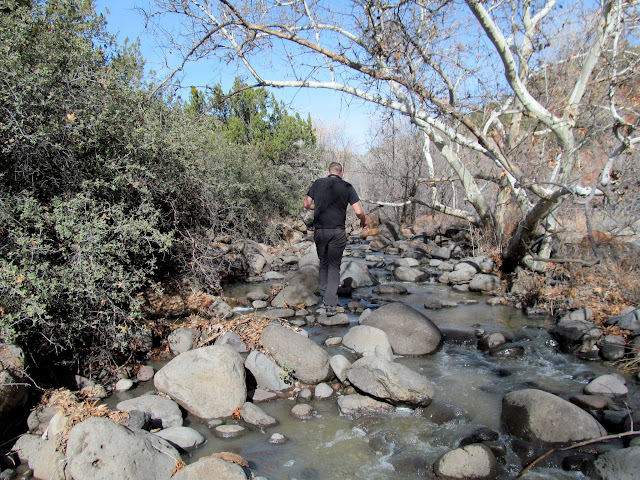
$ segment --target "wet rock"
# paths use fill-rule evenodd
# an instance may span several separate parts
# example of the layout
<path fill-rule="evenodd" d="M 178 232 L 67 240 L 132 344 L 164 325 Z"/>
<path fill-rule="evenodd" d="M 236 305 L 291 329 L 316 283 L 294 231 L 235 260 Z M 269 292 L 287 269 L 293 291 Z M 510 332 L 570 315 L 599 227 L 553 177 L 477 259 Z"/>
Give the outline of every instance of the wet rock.
<path fill-rule="evenodd" d="M 330 337 L 326 339 L 324 343 L 327 346 L 336 346 L 342 344 L 342 337 Z"/>
<path fill-rule="evenodd" d="M 282 445 L 286 443 L 287 443 L 288 439 L 287 437 L 279 433 L 273 433 L 270 438 L 269 437 L 268 443 L 278 445 Z"/>
<path fill-rule="evenodd" d="M 469 291 L 476 292 L 488 292 L 496 290 L 501 287 L 501 281 L 499 277 L 495 275 L 485 274 L 478 274 L 473 277 L 469 283 Z"/>
<path fill-rule="evenodd" d="M 513 358 L 520 357 L 524 356 L 525 350 L 522 345 L 514 345 L 506 344 L 497 347 L 489 351 L 489 355 L 493 357 L 506 358 Z"/>
<path fill-rule="evenodd" d="M 271 305 L 278 308 L 283 308 L 286 306 L 304 305 L 305 307 L 317 305 L 318 303 L 318 298 L 312 291 L 302 284 L 294 284 L 287 286 L 279 292 L 277 296 L 271 301 Z"/>
<path fill-rule="evenodd" d="M 233 412 L 245 402 L 247 393 L 244 364 L 241 356 L 234 349 L 227 345 L 214 345 L 186 352 L 173 359 L 155 374 L 154 384 L 159 391 L 167 394 L 188 411 L 201 418 L 214 418 L 230 416 Z"/>
<path fill-rule="evenodd" d="M 250 397 L 253 403 L 262 403 L 272 401 L 278 398 L 278 395 L 274 392 L 273 392 L 259 388 L 257 388 Z"/>
<path fill-rule="evenodd" d="M 212 430 L 217 437 L 226 439 L 237 438 L 245 434 L 247 429 L 239 425 L 232 424 L 230 425 L 224 424 L 216 427 Z"/>
<path fill-rule="evenodd" d="M 191 428 L 182 426 L 180 427 L 171 427 L 160 431 L 154 434 L 164 439 L 177 448 L 181 449 L 186 452 L 190 452 L 194 450 L 205 443 L 206 439 L 198 432 Z"/>
<path fill-rule="evenodd" d="M 188 327 L 181 327 L 172 331 L 168 336 L 167 341 L 172 354 L 178 355 L 194 348 L 195 345 L 196 331 Z"/>
<path fill-rule="evenodd" d="M 178 451 L 162 438 L 141 430 L 133 431 L 106 418 L 92 417 L 76 425 L 70 432 L 67 447 L 67 472 L 74 478 L 90 479 L 95 478 L 169 478 L 175 466 L 176 460 L 180 458 Z M 35 472 L 38 478 L 50 478 L 40 476 Z"/>
<path fill-rule="evenodd" d="M 348 325 L 350 322 L 348 315 L 344 313 L 337 313 L 339 314 L 329 316 L 325 314 L 320 314 L 317 319 L 317 321 L 320 325 L 327 326 L 335 326 Z"/>
<path fill-rule="evenodd" d="M 425 300 L 424 307 L 428 309 L 437 310 L 444 308 L 452 308 L 458 306 L 456 302 L 445 300 L 433 297 L 430 297 Z"/>
<path fill-rule="evenodd" d="M 295 418 L 301 420 L 306 420 L 310 419 L 315 415 L 315 411 L 310 405 L 306 404 L 298 404 L 293 407 L 290 413 Z"/>
<path fill-rule="evenodd" d="M 228 462 L 222 459 L 210 456 L 210 457 L 201 458 L 196 462 L 188 465 L 177 472 L 171 479 L 174 480 L 247 480 L 247 476 L 241 466 L 234 463 Z"/>
<path fill-rule="evenodd" d="M 238 334 L 234 332 L 226 332 L 222 335 L 215 341 L 214 345 L 228 345 L 232 348 L 239 353 L 245 353 L 249 350 L 246 345 Z"/>
<path fill-rule="evenodd" d="M 501 420 L 508 433 L 533 443 L 548 446 L 559 446 L 600 437 L 606 434 L 605 429 L 590 415 L 585 411 L 563 399 L 552 394 L 537 389 L 526 389 L 507 393 L 503 398 Z"/>
<path fill-rule="evenodd" d="M 348 348 L 363 356 L 379 356 L 390 361 L 393 356 L 391 346 L 388 338 L 385 332 L 381 329 L 365 325 L 359 325 L 351 328 L 343 338 L 342 343 Z"/>
<path fill-rule="evenodd" d="M 487 427 L 480 427 L 470 435 L 466 436 L 460 441 L 459 446 L 462 447 L 472 444 L 498 440 L 500 434 L 494 430 Z"/>
<path fill-rule="evenodd" d="M 261 341 L 263 346 L 280 366 L 287 365 L 292 371 L 294 376 L 303 382 L 314 385 L 329 379 L 332 373 L 329 363 L 330 358 L 327 352 L 313 341 L 298 334 L 287 328 L 276 325 L 269 325 L 261 335 Z"/>
<path fill-rule="evenodd" d="M 311 400 L 313 396 L 313 394 L 309 388 L 303 388 L 299 390 L 297 394 L 297 398 L 304 401 L 308 401 L 307 402 Z"/>
<path fill-rule="evenodd" d="M 134 386 L 134 381 L 130 379 L 120 379 L 116 384 L 114 388 L 116 392 L 124 392 L 129 390 L 133 388 Z"/>
<path fill-rule="evenodd" d="M 595 460 L 587 465 L 584 472 L 591 478 L 601 478 L 609 480 L 636 480 L 640 471 L 640 447 L 636 446 L 607 452 L 601 455 Z"/>
<path fill-rule="evenodd" d="M 561 350 L 566 353 L 586 352 L 591 351 L 602 334 L 595 324 L 579 317 L 587 317 L 586 313 L 581 314 L 573 316 L 569 315 L 564 317 L 558 323 L 550 332 L 559 342 Z"/>
<path fill-rule="evenodd" d="M 389 401 L 390 403 L 426 407 L 432 402 L 435 390 L 433 384 L 420 374 L 403 365 L 379 357 L 369 356 L 357 360 L 346 373 L 348 379 L 354 387 L 378 399 Z"/>
<path fill-rule="evenodd" d="M 287 389 L 290 385 L 285 382 L 286 372 L 281 368 L 272 360 L 264 354 L 257 351 L 252 351 L 248 356 L 245 362 L 245 366 L 253 375 L 257 383 L 257 386 L 268 390 L 277 391 L 281 391 Z"/>
<path fill-rule="evenodd" d="M 438 425 L 442 425 L 451 421 L 470 421 L 470 416 L 460 407 L 437 402 L 433 402 L 428 408 L 423 411 L 423 416 L 433 423 Z"/>
<path fill-rule="evenodd" d="M 245 402 L 240 413 L 242 419 L 246 422 L 259 428 L 264 428 L 275 425 L 278 423 L 276 419 L 265 413 L 262 409 L 250 402 Z"/>
<path fill-rule="evenodd" d="M 390 404 L 373 399 L 373 398 L 357 394 L 351 394 L 349 395 L 345 395 L 338 398 L 338 406 L 342 415 L 357 418 L 361 416 L 388 413 L 394 412 L 395 408 Z"/>
<path fill-rule="evenodd" d="M 182 426 L 183 423 L 182 414 L 178 405 L 173 401 L 163 396 L 155 395 L 145 395 L 120 402 L 115 406 L 119 410 L 129 412 L 135 410 L 149 414 L 153 425 L 162 428 L 168 428 L 174 426 Z"/>
<path fill-rule="evenodd" d="M 373 288 L 372 292 L 379 295 L 390 295 L 399 294 L 401 295 L 408 294 L 407 288 L 403 285 L 397 284 L 382 284 Z"/>
<path fill-rule="evenodd" d="M 515 438 L 511 443 L 511 447 L 514 452 L 520 460 L 522 466 L 527 466 L 537 458 L 537 449 L 533 443 L 518 438 Z"/>
<path fill-rule="evenodd" d="M 434 465 L 434 470 L 437 476 L 441 478 L 452 479 L 484 479 L 488 480 L 496 477 L 498 473 L 498 466 L 497 461 L 492 451 L 484 445 L 480 444 L 470 445 L 447 452 L 436 461 Z"/>
<path fill-rule="evenodd" d="M 442 334 L 436 325 L 424 315 L 411 307 L 401 303 L 390 303 L 379 308 L 361 320 L 361 324 L 381 329 L 387 334 L 394 353 L 400 355 L 422 355 L 432 353 L 437 350 L 442 340 Z"/>
<path fill-rule="evenodd" d="M 602 395 L 612 397 L 618 397 L 626 395 L 628 393 L 628 389 L 623 378 L 617 375 L 602 375 L 593 380 L 584 389 L 584 393 L 592 395 Z"/>
<path fill-rule="evenodd" d="M 478 348 L 481 350 L 489 350 L 497 348 L 505 344 L 507 341 L 506 337 L 501 332 L 497 332 L 486 335 L 482 337 L 478 340 Z"/>

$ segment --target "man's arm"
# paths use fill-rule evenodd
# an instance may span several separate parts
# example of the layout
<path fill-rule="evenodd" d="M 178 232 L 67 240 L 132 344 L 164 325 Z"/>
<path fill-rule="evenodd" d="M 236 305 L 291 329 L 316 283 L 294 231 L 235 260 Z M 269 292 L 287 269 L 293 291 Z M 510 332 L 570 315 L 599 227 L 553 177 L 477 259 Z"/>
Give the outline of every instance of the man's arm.
<path fill-rule="evenodd" d="M 313 199 L 309 196 L 307 195 L 304 200 L 303 203 L 303 208 L 311 210 L 314 210 L 315 206 L 314 205 Z"/>
<path fill-rule="evenodd" d="M 354 203 L 353 202 L 352 206 L 357 217 L 360 221 L 360 224 L 361 228 L 365 228 L 366 224 L 366 216 L 361 206 L 359 201 Z"/>

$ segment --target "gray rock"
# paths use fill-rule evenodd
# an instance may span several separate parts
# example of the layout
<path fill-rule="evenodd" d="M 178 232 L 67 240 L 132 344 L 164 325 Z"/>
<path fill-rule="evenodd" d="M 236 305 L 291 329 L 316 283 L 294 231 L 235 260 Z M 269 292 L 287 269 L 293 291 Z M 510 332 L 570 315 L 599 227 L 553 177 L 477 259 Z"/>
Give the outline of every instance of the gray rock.
<path fill-rule="evenodd" d="M 387 334 L 394 353 L 400 355 L 421 355 L 433 353 L 439 346 L 442 340 L 442 334 L 436 325 L 424 315 L 411 307 L 402 303 L 390 303 L 379 308 L 361 320 L 361 324 L 379 328 Z"/>
<path fill-rule="evenodd" d="M 274 271 L 269 271 L 264 274 L 263 279 L 266 281 L 270 281 L 274 280 L 277 281 L 284 280 L 286 277 L 282 273 Z"/>
<path fill-rule="evenodd" d="M 469 283 L 469 290 L 477 292 L 486 292 L 493 291 L 501 287 L 501 281 L 499 277 L 495 275 L 485 274 L 478 274 L 473 277 Z"/>
<path fill-rule="evenodd" d="M 245 259 L 249 272 L 254 275 L 258 275 L 263 272 L 264 268 L 267 264 L 267 260 L 260 254 L 256 253 L 250 253 L 245 256 Z"/>
<path fill-rule="evenodd" d="M 279 308 L 284 308 L 286 304 L 289 307 L 303 304 L 306 307 L 317 305 L 318 301 L 317 296 L 303 284 L 293 284 L 286 287 L 279 292 L 275 298 L 271 302 L 271 306 Z"/>
<path fill-rule="evenodd" d="M 355 418 L 367 415 L 374 415 L 394 412 L 395 408 L 390 404 L 376 400 L 370 397 L 357 394 L 352 394 L 339 397 L 337 402 L 341 413 L 343 415 Z"/>
<path fill-rule="evenodd" d="M 320 325 L 327 326 L 335 326 L 348 325 L 350 322 L 348 315 L 343 313 L 338 314 L 329 316 L 325 314 L 318 315 L 317 321 Z"/>
<path fill-rule="evenodd" d="M 610 406 L 613 400 L 609 397 L 601 395 L 576 395 L 571 397 L 570 397 L 569 401 L 574 404 L 586 410 L 603 410 Z"/>
<path fill-rule="evenodd" d="M 348 379 L 354 387 L 376 398 L 396 404 L 403 404 L 414 406 L 426 407 L 432 402 L 435 390 L 433 384 L 420 374 L 403 365 L 378 357 L 368 356 L 357 360 L 346 373 Z"/>
<path fill-rule="evenodd" d="M 262 309 L 267 308 L 268 304 L 266 301 L 260 300 L 254 300 L 251 305 L 255 309 Z"/>
<path fill-rule="evenodd" d="M 628 393 L 628 389 L 625 384 L 624 380 L 619 375 L 602 375 L 593 380 L 584 388 L 584 393 L 592 395 L 603 395 L 611 397 L 618 397 L 626 395 Z"/>
<path fill-rule="evenodd" d="M 152 424 L 161 428 L 167 428 L 175 426 L 182 426 L 183 422 L 182 413 L 178 405 L 173 401 L 165 397 L 157 395 L 142 395 L 142 396 L 120 402 L 115 406 L 119 410 L 128 412 L 135 410 L 150 414 Z"/>
<path fill-rule="evenodd" d="M 270 309 L 262 313 L 262 316 L 273 319 L 279 319 L 277 318 L 283 319 L 290 318 L 295 316 L 295 310 L 288 308 L 277 308 L 273 309 Z"/>
<path fill-rule="evenodd" d="M 233 315 L 233 308 L 223 300 L 220 298 L 216 298 L 212 304 L 208 308 L 208 313 L 214 317 L 222 319 L 230 319 Z"/>
<path fill-rule="evenodd" d="M 313 396 L 313 394 L 309 388 L 303 388 L 297 393 L 297 398 L 304 401 L 308 401 L 307 402 L 311 400 Z"/>
<path fill-rule="evenodd" d="M 22 464 L 28 464 L 32 468 L 39 452 L 44 446 L 45 441 L 41 435 L 23 434 L 18 439 L 11 449 L 16 452 Z"/>
<path fill-rule="evenodd" d="M 30 433 L 42 435 L 46 429 L 51 419 L 56 414 L 56 407 L 50 407 L 37 406 L 30 413 L 27 419 L 27 425 Z"/>
<path fill-rule="evenodd" d="M 349 261 L 343 261 L 341 265 L 340 284 L 348 277 L 352 277 L 354 288 L 373 286 L 378 284 L 377 279 L 371 274 L 363 263 L 351 260 Z"/>
<path fill-rule="evenodd" d="M 447 274 L 448 283 L 453 285 L 468 284 L 476 274 L 475 269 L 471 268 L 464 268 L 459 270 L 455 270 Z"/>
<path fill-rule="evenodd" d="M 612 317 L 607 320 L 606 325 L 615 325 L 621 328 L 626 330 L 630 330 L 634 334 L 640 334 L 640 309 L 636 309 L 625 314 Z"/>
<path fill-rule="evenodd" d="M 270 295 L 266 293 L 259 291 L 251 291 L 253 292 L 248 292 L 246 296 L 247 300 L 252 302 L 257 300 L 260 301 L 265 301 L 269 299 Z"/>
<path fill-rule="evenodd" d="M 477 256 L 475 257 L 468 257 L 464 258 L 459 262 L 464 262 L 472 264 L 476 269 L 480 273 L 488 273 L 492 271 L 495 267 L 495 262 L 491 259 L 487 257 L 483 256 Z"/>
<path fill-rule="evenodd" d="M 486 335 L 482 337 L 478 340 L 478 348 L 481 350 L 489 350 L 494 349 L 500 346 L 505 344 L 507 341 L 506 337 L 501 332 L 497 332 Z"/>
<path fill-rule="evenodd" d="M 0 418 L 5 417 L 10 417 L 12 413 L 26 405 L 28 398 L 28 384 L 22 377 L 26 365 L 24 353 L 20 347 L 12 344 L 0 344 Z"/>
<path fill-rule="evenodd" d="M 377 286 L 372 289 L 373 293 L 380 295 L 388 295 L 399 294 L 401 295 L 408 294 L 408 290 L 404 285 L 398 284 L 382 284 Z"/>
<path fill-rule="evenodd" d="M 262 429 L 271 426 L 275 425 L 278 423 L 276 419 L 265 413 L 261 408 L 250 402 L 246 402 L 242 407 L 240 415 L 243 420 L 248 423 Z"/>
<path fill-rule="evenodd" d="M 251 400 L 255 403 L 262 403 L 271 401 L 277 399 L 278 395 L 274 392 L 273 392 L 259 388 L 257 388 L 252 395 Z"/>
<path fill-rule="evenodd" d="M 406 267 L 401 266 L 394 269 L 393 274 L 396 281 L 409 282 L 423 282 L 428 280 L 429 276 L 425 272 L 421 270 L 416 268 Z"/>
<path fill-rule="evenodd" d="M 490 480 L 496 478 L 498 471 L 498 463 L 492 451 L 486 446 L 482 444 L 473 444 L 450 451 L 441 456 L 434 464 L 434 470 L 437 476 L 441 478 L 451 479 L 476 480 Z"/>
<path fill-rule="evenodd" d="M 272 360 L 264 354 L 256 351 L 252 351 L 247 358 L 245 362 L 245 366 L 253 375 L 256 380 L 258 387 L 274 391 L 281 391 L 287 389 L 290 385 L 283 380 L 288 374 Z"/>
<path fill-rule="evenodd" d="M 196 332 L 192 329 L 188 327 L 181 327 L 172 331 L 169 335 L 167 339 L 168 344 L 171 351 L 175 356 L 190 350 L 194 347 L 195 343 Z"/>
<path fill-rule="evenodd" d="M 115 387 L 115 391 L 118 392 L 124 392 L 129 390 L 133 388 L 134 384 L 134 381 L 130 379 L 121 379 L 116 383 Z"/>
<path fill-rule="evenodd" d="M 57 439 L 44 441 L 41 448 L 36 455 L 32 462 L 33 473 L 35 478 L 53 480 L 66 480 L 68 476 L 69 467 L 65 460 L 65 456 L 61 451 L 57 449 Z M 78 478 L 90 478 L 88 477 L 75 477 Z"/>
<path fill-rule="evenodd" d="M 295 418 L 301 420 L 306 420 L 310 419 L 315 415 L 315 411 L 310 405 L 306 404 L 296 404 L 292 409 L 290 413 Z"/>
<path fill-rule="evenodd" d="M 85 480 L 115 478 L 170 478 L 176 463 L 180 458 L 178 451 L 162 438 L 141 430 L 134 431 L 105 418 L 92 417 L 74 426 L 69 435 L 67 446 L 67 472 L 74 478 Z"/>
<path fill-rule="evenodd" d="M 600 478 L 610 480 L 638 480 L 640 472 L 640 446 L 633 447 L 616 450 L 612 450 L 604 453 L 587 466 L 585 473 L 591 478 Z"/>
<path fill-rule="evenodd" d="M 197 462 L 190 464 L 178 471 L 171 479 L 174 480 L 247 480 L 247 476 L 241 466 L 215 457 L 205 457 L 199 459 Z"/>
<path fill-rule="evenodd" d="M 327 346 L 336 346 L 342 344 L 342 337 L 330 337 L 326 339 L 324 343 Z"/>
<path fill-rule="evenodd" d="M 452 248 L 450 247 L 438 247 L 434 249 L 431 249 L 429 253 L 433 259 L 442 260 L 448 260 L 451 258 Z"/>
<path fill-rule="evenodd" d="M 566 353 L 585 352 L 591 350 L 601 336 L 601 332 L 595 324 L 583 319 L 577 319 L 564 316 L 550 332 L 559 342 L 561 350 Z"/>
<path fill-rule="evenodd" d="M 148 381 L 152 379 L 155 373 L 155 371 L 153 367 L 149 365 L 144 365 L 142 366 L 141 366 L 138 372 L 136 377 L 138 381 L 143 382 L 144 382 Z"/>
<path fill-rule="evenodd" d="M 305 265 L 304 259 L 308 257 L 304 257 L 299 264 L 300 269 L 287 278 L 287 283 L 291 285 L 302 285 L 312 292 L 317 294 L 319 291 L 317 254 L 316 257 L 316 265 Z"/>
<path fill-rule="evenodd" d="M 535 444 L 547 446 L 560 446 L 600 437 L 606 434 L 606 430 L 588 413 L 580 408 L 550 393 L 534 389 L 526 389 L 508 393 L 503 397 L 501 420 L 508 433 Z"/>
<path fill-rule="evenodd" d="M 171 427 L 160 431 L 154 434 L 164 439 L 174 446 L 188 452 L 192 451 L 204 444 L 206 440 L 205 437 L 195 430 L 188 427 L 181 426 L 179 427 Z"/>
<path fill-rule="evenodd" d="M 231 332 L 226 332 L 215 341 L 214 345 L 228 345 L 232 348 L 239 353 L 245 353 L 249 350 L 246 345 L 238 334 L 230 331 Z"/>
<path fill-rule="evenodd" d="M 286 443 L 287 443 L 288 439 L 287 437 L 279 433 L 275 433 L 273 434 L 272 434 L 268 441 L 268 443 L 278 445 L 282 445 Z"/>
<path fill-rule="evenodd" d="M 326 383 L 321 383 L 316 386 L 314 393 L 315 398 L 319 400 L 324 400 L 329 398 L 333 396 L 334 391 L 332 387 Z"/>
<path fill-rule="evenodd" d="M 186 352 L 173 359 L 155 374 L 154 383 L 158 390 L 167 394 L 192 414 L 205 419 L 230 416 L 236 409 L 244 404 L 247 393 L 244 364 L 240 355 L 231 347 L 227 345 L 214 345 Z"/>
<path fill-rule="evenodd" d="M 626 352 L 625 341 L 624 337 L 620 336 L 605 335 L 601 340 L 599 344 L 600 352 L 600 356 L 607 361 L 613 361 L 620 360 L 625 357 Z"/>
<path fill-rule="evenodd" d="M 451 308 L 459 305 L 455 302 L 454 302 L 433 297 L 429 297 L 425 300 L 424 307 L 428 309 L 438 310 L 444 308 Z"/>
<path fill-rule="evenodd" d="M 344 383 L 346 379 L 346 371 L 351 367 L 351 363 L 347 358 L 342 355 L 335 355 L 330 358 L 330 365 L 334 373 L 339 380 Z"/>
<path fill-rule="evenodd" d="M 365 325 L 359 325 L 351 328 L 343 338 L 342 344 L 353 350 L 362 356 L 379 356 L 390 361 L 393 357 L 392 348 L 386 333 L 381 329 Z"/>
<path fill-rule="evenodd" d="M 216 426 L 213 430 L 214 434 L 218 437 L 227 439 L 232 438 L 237 438 L 244 435 L 247 429 L 240 425 L 229 425 L 223 424 Z"/>
<path fill-rule="evenodd" d="M 316 384 L 329 379 L 332 373 L 329 363 L 329 354 L 310 339 L 306 338 L 287 328 L 276 325 L 270 325 L 264 331 L 261 336 L 262 345 L 283 369 L 285 365 L 292 370 L 294 377 L 307 384 Z"/>

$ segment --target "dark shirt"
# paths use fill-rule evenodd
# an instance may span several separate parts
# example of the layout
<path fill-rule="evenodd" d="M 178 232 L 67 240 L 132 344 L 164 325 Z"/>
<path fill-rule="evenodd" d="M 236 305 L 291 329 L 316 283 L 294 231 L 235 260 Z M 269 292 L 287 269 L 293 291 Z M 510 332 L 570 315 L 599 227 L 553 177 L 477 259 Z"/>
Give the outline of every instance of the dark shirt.
<path fill-rule="evenodd" d="M 355 190 L 351 184 L 343 180 L 337 175 L 332 174 L 327 177 L 316 180 L 311 186 L 307 194 L 314 202 L 314 227 L 317 229 L 345 228 L 346 214 L 347 205 L 358 202 L 359 198 Z"/>

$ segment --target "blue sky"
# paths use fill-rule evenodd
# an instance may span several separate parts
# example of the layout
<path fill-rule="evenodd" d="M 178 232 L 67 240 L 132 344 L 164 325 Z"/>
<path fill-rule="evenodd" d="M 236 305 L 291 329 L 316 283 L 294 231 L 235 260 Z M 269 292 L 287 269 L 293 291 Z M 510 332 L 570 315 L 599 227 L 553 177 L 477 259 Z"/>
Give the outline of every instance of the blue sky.
<path fill-rule="evenodd" d="M 305 119 L 308 114 L 324 123 L 337 125 L 351 141 L 353 150 L 358 153 L 364 153 L 367 149 L 367 143 L 372 107 L 353 97 L 329 90 L 299 89 L 274 89 L 273 92 L 277 99 L 283 101 L 292 111 L 296 111 Z M 153 70 L 163 73 L 164 50 L 158 47 L 157 40 L 145 28 L 145 20 L 141 12 L 134 7 L 146 7 L 151 2 L 147 0 L 95 0 L 96 11 L 105 15 L 108 30 L 117 35 L 121 44 L 127 37 L 131 40 L 140 39 L 142 53 L 146 60 L 146 71 Z M 188 86 L 193 85 L 200 86 L 212 81 L 211 69 L 202 62 L 189 63 L 185 69 L 183 85 Z M 232 66 L 226 71 L 219 71 L 217 79 L 213 83 L 221 83 L 225 92 L 232 85 L 236 72 Z"/>

